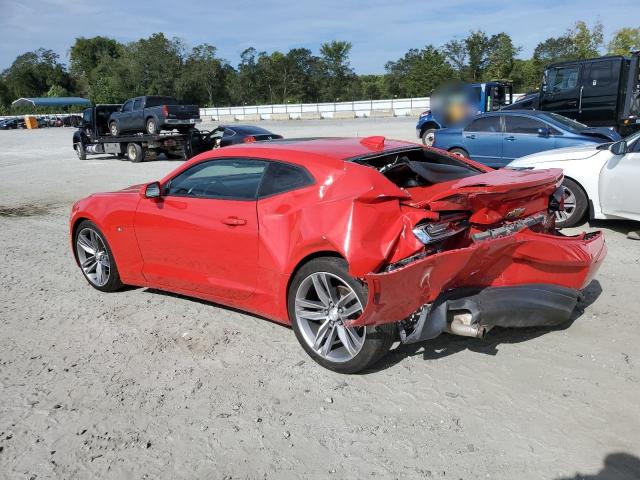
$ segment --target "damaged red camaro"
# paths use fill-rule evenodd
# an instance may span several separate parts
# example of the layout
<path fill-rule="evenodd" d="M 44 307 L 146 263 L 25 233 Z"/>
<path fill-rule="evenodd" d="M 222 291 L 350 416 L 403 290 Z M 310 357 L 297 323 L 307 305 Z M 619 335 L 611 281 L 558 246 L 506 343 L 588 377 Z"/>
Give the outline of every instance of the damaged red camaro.
<path fill-rule="evenodd" d="M 113 291 L 126 284 L 167 290 L 232 306 L 291 326 L 305 351 L 321 365 L 339 372 L 358 372 L 382 357 L 397 337 L 407 343 L 431 339 L 443 332 L 480 337 L 493 326 L 517 327 L 554 325 L 569 319 L 582 290 L 594 276 L 607 251 L 601 231 L 568 237 L 554 230 L 554 212 L 562 208 L 561 170 L 496 170 L 428 147 L 376 137 L 363 138 L 286 140 L 235 146 L 197 156 L 157 182 L 132 187 L 116 192 L 95 194 L 74 204 L 69 227 L 75 259 L 90 284 L 101 291 Z"/>

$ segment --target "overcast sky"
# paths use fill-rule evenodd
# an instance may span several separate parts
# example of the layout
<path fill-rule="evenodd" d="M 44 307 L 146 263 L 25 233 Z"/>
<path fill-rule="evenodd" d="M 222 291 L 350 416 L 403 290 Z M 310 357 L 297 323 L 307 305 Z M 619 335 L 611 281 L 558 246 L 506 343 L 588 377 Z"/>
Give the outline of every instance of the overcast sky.
<path fill-rule="evenodd" d="M 353 43 L 351 61 L 357 73 L 383 73 L 385 61 L 399 58 L 410 48 L 420 48 L 429 43 L 439 46 L 454 37 L 463 38 L 469 30 L 482 29 L 489 34 L 505 31 L 511 35 L 516 45 L 523 47 L 521 57 L 529 56 L 539 41 L 561 34 L 576 20 L 585 20 L 590 24 L 599 19 L 605 26 L 605 41 L 610 33 L 623 26 L 640 26 L 640 0 L 523 0 L 519 1 L 491 0 L 309 0 L 227 0 L 223 1 L 105 0 L 0 0 L 0 71 L 8 67 L 18 54 L 41 47 L 49 48 L 59 53 L 63 62 L 68 62 L 68 50 L 76 37 L 109 36 L 123 42 L 132 41 L 155 32 L 164 32 L 168 37 L 178 36 L 190 45 L 209 43 L 218 47 L 219 54 L 235 66 L 242 51 L 250 46 L 267 51 L 306 47 L 317 53 L 320 43 L 334 39 L 347 40 Z"/>

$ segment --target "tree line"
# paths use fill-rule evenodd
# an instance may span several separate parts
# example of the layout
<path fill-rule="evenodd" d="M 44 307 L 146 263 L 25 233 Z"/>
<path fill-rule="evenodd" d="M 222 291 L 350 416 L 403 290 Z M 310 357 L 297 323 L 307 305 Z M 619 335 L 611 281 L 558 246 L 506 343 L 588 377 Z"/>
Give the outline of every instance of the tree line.
<path fill-rule="evenodd" d="M 521 50 L 507 33 L 488 34 L 482 30 L 472 31 L 464 38 L 452 40 L 439 47 L 429 44 L 420 49 L 412 48 L 402 57 L 385 63 L 385 75 L 357 75 L 350 63 L 351 43 L 344 41 L 330 41 L 322 44 L 317 55 L 307 48 L 294 48 L 285 53 L 278 51 L 269 52 L 248 48 L 240 56 L 239 63 L 235 66 L 219 56 L 215 45 L 205 44 L 190 47 L 179 38 L 167 38 L 162 32 L 130 43 L 122 43 L 108 37 L 78 38 L 70 48 L 68 67 L 55 52 L 42 48 L 19 55 L 11 65 L 0 74 L 0 113 L 9 113 L 11 100 L 22 97 L 59 96 L 84 96 L 96 103 L 117 103 L 134 96 L 152 94 L 173 95 L 186 102 L 206 106 L 220 106 L 289 103 L 308 103 L 426 96 L 442 83 L 453 80 L 471 81 L 511 80 L 517 93 L 538 89 L 544 67 L 558 61 L 596 57 L 602 54 L 627 54 L 633 50 L 640 50 L 640 28 L 622 28 L 614 33 L 606 44 L 601 22 L 590 26 L 579 20 L 561 35 L 540 42 L 529 59 L 518 58 Z"/>

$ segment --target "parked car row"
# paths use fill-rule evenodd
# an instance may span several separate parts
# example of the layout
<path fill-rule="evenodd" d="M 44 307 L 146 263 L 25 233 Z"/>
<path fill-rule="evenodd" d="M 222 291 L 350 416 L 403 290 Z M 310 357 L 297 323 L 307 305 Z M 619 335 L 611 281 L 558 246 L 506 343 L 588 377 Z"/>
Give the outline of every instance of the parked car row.
<path fill-rule="evenodd" d="M 55 127 L 76 127 L 80 125 L 81 121 L 81 115 L 72 114 L 71 115 L 43 116 L 35 116 L 35 120 L 38 128 Z M 19 117 L 11 117 L 0 120 L 0 130 L 18 129 L 27 128 L 24 115 Z"/>

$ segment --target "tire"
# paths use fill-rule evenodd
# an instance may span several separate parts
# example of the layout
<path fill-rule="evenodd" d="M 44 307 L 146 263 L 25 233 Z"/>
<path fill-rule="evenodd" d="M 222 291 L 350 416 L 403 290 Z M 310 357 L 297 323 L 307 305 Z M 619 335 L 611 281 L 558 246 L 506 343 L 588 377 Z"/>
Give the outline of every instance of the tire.
<path fill-rule="evenodd" d="M 74 235 L 74 244 L 75 254 L 82 273 L 90 285 L 98 290 L 105 292 L 113 292 L 123 287 L 113 254 L 106 239 L 98 227 L 92 222 L 88 220 L 84 220 L 76 227 Z"/>
<path fill-rule="evenodd" d="M 109 126 L 110 132 L 113 137 L 118 136 L 120 133 L 120 131 L 117 123 L 115 122 L 111 122 Z"/>
<path fill-rule="evenodd" d="M 127 157 L 131 162 L 138 163 L 143 161 L 143 149 L 139 144 L 135 143 L 129 143 L 127 146 Z"/>
<path fill-rule="evenodd" d="M 436 130 L 437 129 L 431 128 L 424 131 L 421 136 L 423 144 L 428 146 L 432 146 L 434 142 L 435 138 L 434 134 Z"/>
<path fill-rule="evenodd" d="M 556 228 L 558 229 L 580 225 L 583 221 L 588 208 L 588 198 L 581 186 L 569 178 L 564 178 L 563 185 L 565 192 L 565 212 L 556 212 Z"/>
<path fill-rule="evenodd" d="M 302 266 L 294 276 L 288 291 L 288 313 L 295 335 L 302 347 L 313 360 L 325 368 L 339 373 L 350 374 L 359 372 L 371 366 L 383 357 L 389 350 L 395 338 L 395 324 L 390 324 L 347 329 L 342 324 L 342 320 L 357 318 L 366 305 L 368 294 L 366 285 L 349 275 L 347 265 L 343 259 L 332 257 L 321 257 L 310 261 Z M 331 302 L 323 285 L 329 285 L 336 304 Z M 316 289 L 316 281 L 320 285 L 322 296 Z M 343 338 L 349 343 L 350 349 L 345 346 Z M 323 328 L 324 334 L 317 335 Z M 304 315 L 317 318 L 308 319 Z M 329 309 L 324 309 L 325 304 Z"/>
<path fill-rule="evenodd" d="M 461 156 L 465 158 L 469 158 L 469 155 L 467 151 L 461 148 L 454 148 L 448 151 L 450 152 L 450 153 Z"/>
<path fill-rule="evenodd" d="M 159 133 L 158 126 L 155 119 L 153 118 L 148 118 L 146 121 L 145 126 L 146 132 L 151 135 L 154 135 Z"/>
<path fill-rule="evenodd" d="M 84 146 L 81 142 L 77 143 L 76 143 L 74 148 L 75 148 L 76 153 L 79 160 L 86 160 L 87 156 L 86 155 L 86 150 Z"/>

